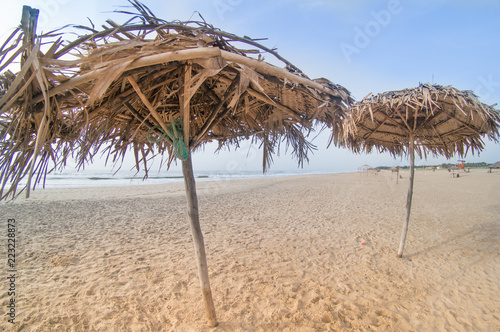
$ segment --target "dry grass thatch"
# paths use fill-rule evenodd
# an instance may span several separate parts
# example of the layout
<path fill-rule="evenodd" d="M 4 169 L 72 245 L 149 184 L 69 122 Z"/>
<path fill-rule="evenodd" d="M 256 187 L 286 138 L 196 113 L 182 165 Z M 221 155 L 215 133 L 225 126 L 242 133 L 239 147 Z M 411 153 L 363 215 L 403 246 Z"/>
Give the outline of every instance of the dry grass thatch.
<path fill-rule="evenodd" d="M 492 107 L 481 103 L 471 91 L 461 91 L 449 86 L 443 86 L 427 84 L 420 84 L 417 88 L 386 92 L 367 98 L 353 105 L 345 122 L 344 131 L 345 135 L 341 145 L 345 145 L 355 152 L 370 152 L 374 148 L 381 152 L 387 151 L 393 155 L 408 154 L 412 137 L 415 141 L 415 151 L 421 157 L 425 157 L 430 153 L 436 155 L 442 155 L 450 158 L 456 153 L 463 157 L 470 149 L 472 153 L 483 149 L 482 136 L 486 136 L 496 141 L 499 133 L 500 119 L 499 112 Z"/>
<path fill-rule="evenodd" d="M 342 124 L 347 106 L 353 102 L 347 89 L 323 79 L 311 80 L 298 69 L 271 49 L 265 47 L 248 37 L 240 37 L 219 30 L 204 22 L 167 22 L 156 17 L 146 6 L 132 0 L 132 12 L 121 11 L 129 20 L 121 26 L 109 20 L 100 32 L 92 28 L 76 27 L 81 36 L 69 42 L 62 41 L 70 27 L 35 38 L 36 11 L 27 7 L 21 26 L 9 37 L 0 50 L 0 70 L 4 70 L 0 80 L 0 174 L 2 182 L 1 198 L 15 194 L 21 179 L 37 174 L 33 187 L 52 169 L 63 167 L 68 157 L 73 156 L 81 167 L 99 153 L 106 153 L 111 162 L 120 163 L 129 149 L 135 154 L 137 169 L 148 169 L 147 160 L 156 155 L 164 155 L 167 164 L 206 143 L 215 140 L 223 147 L 249 138 L 263 146 L 265 171 L 282 143 L 291 147 L 300 164 L 307 159 L 307 152 L 314 148 L 306 137 L 316 122 L 333 129 L 335 141 L 342 133 Z M 20 57 L 21 69 L 16 75 L 4 69 Z M 267 54 L 283 64 L 284 70 L 264 62 L 262 57 Z"/>

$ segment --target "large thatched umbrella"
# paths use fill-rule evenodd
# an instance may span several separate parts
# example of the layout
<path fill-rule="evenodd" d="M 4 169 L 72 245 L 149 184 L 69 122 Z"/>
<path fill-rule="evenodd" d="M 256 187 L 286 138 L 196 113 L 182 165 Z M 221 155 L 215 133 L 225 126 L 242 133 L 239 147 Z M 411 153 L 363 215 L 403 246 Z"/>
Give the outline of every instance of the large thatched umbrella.
<path fill-rule="evenodd" d="M 2 183 L 0 196 L 4 198 L 19 195 L 18 185 L 23 178 L 29 178 L 25 188 L 27 193 L 52 169 L 64 167 L 67 157 L 75 157 L 79 166 L 89 163 L 97 153 L 103 152 L 115 162 L 120 163 L 129 149 L 135 156 L 137 170 L 143 167 L 147 175 L 147 160 L 156 155 L 165 156 L 167 165 L 177 159 L 181 159 L 187 195 L 188 212 L 196 253 L 200 280 L 210 326 L 216 326 L 215 311 L 210 288 L 204 244 L 198 216 L 198 205 L 190 153 L 210 141 L 217 141 L 221 148 L 250 138 L 263 147 L 263 170 L 267 170 L 274 152 L 283 144 L 290 148 L 301 165 L 307 158 L 307 153 L 315 147 L 306 138 L 316 121 L 340 134 L 345 112 L 351 99 L 347 90 L 324 79 L 311 80 L 298 69 L 275 52 L 246 37 L 240 37 L 219 30 L 204 22 L 166 22 L 154 16 L 149 9 L 134 0 L 132 4 L 135 12 L 126 24 L 119 25 L 110 20 L 101 32 L 87 27 L 86 34 L 70 42 L 63 43 L 54 32 L 35 39 L 36 11 L 26 6 L 21 28 L 15 31 L 0 50 L 2 70 L 20 55 L 22 69 L 15 75 L 8 71 L 2 75 L 0 102 L 0 172 Z M 265 54 L 284 64 L 284 70 L 263 61 Z M 230 42 L 238 42 L 241 48 L 237 48 Z M 36 175 L 33 185 L 30 179 Z"/>
<path fill-rule="evenodd" d="M 500 124 L 500 117 L 498 112 L 491 107 L 479 102 L 476 96 L 471 91 L 460 91 L 452 87 L 426 84 L 421 84 L 416 88 L 387 92 L 367 98 L 353 105 L 345 123 L 343 144 L 355 152 L 369 152 L 374 148 L 381 152 L 388 152 L 395 156 L 405 154 L 410 156 L 410 183 L 407 198 L 407 214 L 403 229 L 398 253 L 398 257 L 402 257 L 409 222 L 413 189 L 415 152 L 422 158 L 429 154 L 442 155 L 450 159 L 455 153 L 463 157 L 469 150 L 473 153 L 483 149 L 482 137 L 486 136 L 496 141 L 498 137 L 498 128 Z"/>

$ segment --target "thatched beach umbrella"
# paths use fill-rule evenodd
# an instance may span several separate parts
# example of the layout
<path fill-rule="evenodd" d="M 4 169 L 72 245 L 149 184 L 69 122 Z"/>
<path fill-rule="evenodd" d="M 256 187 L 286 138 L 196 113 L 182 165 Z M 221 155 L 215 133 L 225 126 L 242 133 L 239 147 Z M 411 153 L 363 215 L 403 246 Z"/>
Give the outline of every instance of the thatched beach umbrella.
<path fill-rule="evenodd" d="M 397 179 L 396 183 L 398 183 L 399 175 L 399 166 L 395 167 L 391 167 L 390 169 L 392 173 L 396 173 L 396 181 Z"/>
<path fill-rule="evenodd" d="M 362 173 L 366 172 L 368 174 L 369 171 L 374 169 L 372 168 L 374 167 L 369 166 L 371 165 L 365 164 L 363 165 L 359 167 L 358 166 L 358 171 Z"/>
<path fill-rule="evenodd" d="M 263 147 L 263 170 L 267 170 L 275 152 L 282 144 L 290 148 L 300 164 L 307 159 L 307 153 L 314 147 L 306 137 L 317 122 L 332 129 L 340 135 L 345 112 L 352 99 L 347 90 L 324 79 L 311 80 L 296 67 L 270 49 L 247 37 L 241 37 L 221 31 L 204 22 L 166 22 L 153 15 L 149 9 L 136 1 L 131 1 L 136 11 L 127 23 L 119 25 L 110 20 L 101 32 L 87 27 L 85 34 L 70 42 L 64 42 L 54 33 L 35 38 L 34 29 L 24 22 L 35 22 L 36 11 L 27 9 L 21 29 L 16 30 L 2 47 L 0 69 L 4 68 L 20 55 L 22 69 L 15 75 L 8 71 L 3 74 L 0 99 L 0 172 L 2 183 L 1 198 L 13 197 L 21 193 L 17 189 L 22 179 L 27 178 L 26 193 L 53 169 L 63 168 L 68 157 L 75 157 L 79 167 L 90 162 L 97 153 L 105 153 L 113 162 L 121 163 L 127 151 L 134 153 L 137 170 L 148 170 L 147 161 L 155 155 L 165 156 L 168 167 L 175 159 L 181 160 L 187 196 L 188 212 L 195 247 L 199 275 L 210 326 L 217 325 L 210 286 L 203 238 L 199 222 L 197 197 L 190 153 L 208 142 L 217 141 L 220 148 L 249 138 Z M 273 57 L 286 68 L 279 68 L 263 61 L 264 54 Z"/>
<path fill-rule="evenodd" d="M 489 166 L 489 173 L 493 172 L 492 171 L 492 169 L 499 169 L 500 167 L 500 161 L 497 162 Z"/>
<path fill-rule="evenodd" d="M 409 222 L 412 199 L 414 176 L 414 162 L 416 153 L 422 158 L 428 154 L 441 155 L 450 158 L 454 155 L 464 156 L 469 150 L 473 153 L 483 149 L 482 137 L 486 136 L 496 141 L 498 137 L 500 122 L 499 112 L 487 105 L 480 103 L 475 95 L 469 91 L 461 91 L 452 87 L 426 84 L 421 84 L 416 88 L 387 92 L 367 98 L 353 105 L 345 123 L 345 134 L 343 144 L 355 152 L 370 152 L 374 148 L 381 152 L 388 152 L 395 156 L 405 154 L 410 156 L 410 181 L 407 199 L 407 214 L 403 227 L 398 257 L 402 257 Z"/>

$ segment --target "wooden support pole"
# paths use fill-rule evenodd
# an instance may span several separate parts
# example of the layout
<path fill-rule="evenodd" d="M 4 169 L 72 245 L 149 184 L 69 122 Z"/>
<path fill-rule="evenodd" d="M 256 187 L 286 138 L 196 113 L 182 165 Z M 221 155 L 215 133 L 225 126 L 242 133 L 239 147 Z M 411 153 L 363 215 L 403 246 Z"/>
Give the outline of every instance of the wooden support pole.
<path fill-rule="evenodd" d="M 206 311 L 208 318 L 208 324 L 210 327 L 214 327 L 218 325 L 211 291 L 208 273 L 208 268 L 203 237 L 199 221 L 198 205 L 194 175 L 192 165 L 191 156 L 190 154 L 186 161 L 182 161 L 182 166 L 186 191 L 187 201 L 188 215 L 196 254 L 197 264 L 200 282 Z"/>
<path fill-rule="evenodd" d="M 415 159 L 414 155 L 415 155 L 414 139 L 413 134 L 410 134 L 410 181 L 408 193 L 407 198 L 407 213 L 405 222 L 403 225 L 400 244 L 398 254 L 398 258 L 402 258 L 405 243 L 408 229 L 412 200 L 413 189 L 414 179 L 414 167 Z"/>
<path fill-rule="evenodd" d="M 36 58 L 36 54 L 40 46 L 40 40 L 35 46 L 36 29 L 39 12 L 39 10 L 25 5 L 23 7 L 21 22 L 21 28 L 23 31 L 23 45 L 24 51 L 21 57 L 21 68 L 23 68 L 28 59 L 31 59 L 32 65 Z M 39 72 L 33 71 L 33 67 L 27 67 L 26 76 L 30 77 L 34 74 L 42 90 L 43 99 L 45 102 L 45 113 L 38 128 L 36 138 L 34 149 L 30 162 L 30 169 L 26 186 L 26 198 L 30 198 L 31 182 L 35 166 L 37 157 L 41 149 L 42 139 L 45 134 L 47 119 L 46 115 L 49 107 L 48 102 L 48 98 L 45 92 L 45 88 L 40 80 Z M 25 96 L 25 103 L 30 110 L 32 107 L 33 83 L 32 83 L 27 86 L 24 94 Z M 35 58 L 30 57 L 31 53 L 35 53 Z"/>
<path fill-rule="evenodd" d="M 190 99 L 193 94 L 191 92 L 191 87 L 187 85 L 190 84 L 191 78 L 192 65 L 190 63 L 186 63 L 183 68 L 183 74 L 180 79 L 181 79 L 180 85 L 182 86 L 179 100 L 180 102 L 180 112 L 182 116 L 183 124 L 183 129 L 184 143 L 187 149 L 189 149 L 190 131 Z"/>

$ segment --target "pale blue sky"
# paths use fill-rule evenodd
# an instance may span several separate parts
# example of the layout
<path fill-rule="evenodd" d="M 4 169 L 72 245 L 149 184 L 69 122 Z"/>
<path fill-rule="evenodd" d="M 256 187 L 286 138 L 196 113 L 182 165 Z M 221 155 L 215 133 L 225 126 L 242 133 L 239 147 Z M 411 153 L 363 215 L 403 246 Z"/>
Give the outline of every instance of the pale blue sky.
<path fill-rule="evenodd" d="M 472 90 L 487 104 L 500 103 L 500 67 L 497 60 L 500 49 L 500 1 L 438 1 L 373 1 L 363 0 L 355 1 L 243 0 L 143 0 L 157 16 L 170 20 L 187 20 L 194 14 L 193 19 L 199 19 L 195 11 L 200 12 L 206 21 L 225 31 L 256 38 L 267 37 L 262 43 L 269 47 L 277 47 L 280 54 L 301 69 L 311 78 L 324 77 L 349 89 L 358 101 L 368 94 L 414 87 L 421 82 L 428 82 Z M 109 16 L 119 23 L 124 20 L 112 12 L 120 5 L 126 5 L 126 1 L 68 0 L 13 0 L 2 3 L 0 37 L 4 41 L 11 29 L 19 24 L 22 5 L 26 4 L 41 10 L 39 30 L 45 31 L 70 23 L 87 24 L 87 16 L 98 26 Z M 314 142 L 318 148 L 304 168 L 308 170 L 335 171 L 352 171 L 362 164 L 379 165 L 408 165 L 405 157 L 396 159 L 388 155 L 369 154 L 355 155 L 345 150 L 325 146 L 329 133 L 324 132 Z M 211 170 L 259 170 L 263 159 L 257 148 L 246 145 L 246 149 L 215 154 L 209 145 L 205 152 L 198 152 L 193 156 L 195 168 Z M 465 160 L 495 162 L 500 160 L 500 145 L 486 140 L 486 147 L 479 157 L 468 155 Z M 276 158 L 270 170 L 292 170 L 297 168 L 297 163 L 286 154 Z M 430 158 L 416 164 L 434 164 L 447 161 L 443 158 Z M 456 162 L 456 157 L 447 162 Z"/>

